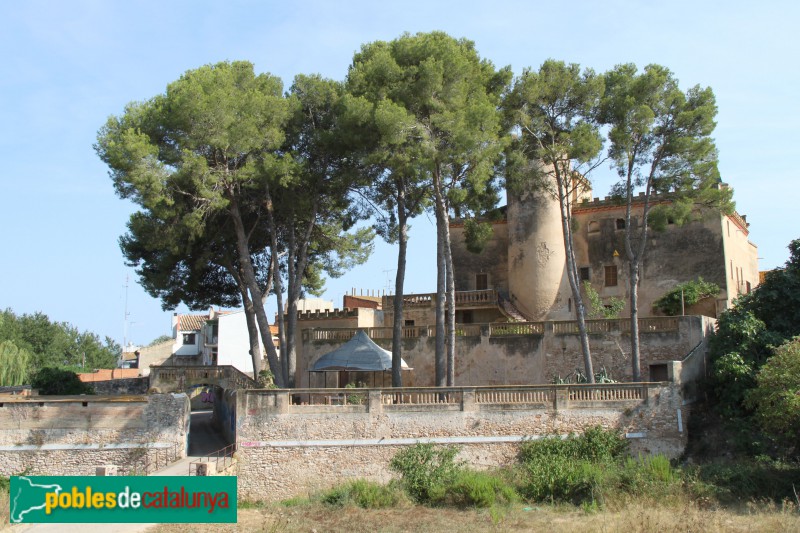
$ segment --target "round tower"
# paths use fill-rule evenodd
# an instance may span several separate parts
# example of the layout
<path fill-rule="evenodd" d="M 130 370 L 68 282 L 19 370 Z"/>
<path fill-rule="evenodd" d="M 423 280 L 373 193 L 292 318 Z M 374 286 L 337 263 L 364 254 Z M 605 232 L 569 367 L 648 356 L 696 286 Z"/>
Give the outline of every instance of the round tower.
<path fill-rule="evenodd" d="M 545 190 L 527 190 L 516 194 L 509 190 L 507 196 L 508 200 L 507 215 L 509 243 L 508 262 L 509 297 L 514 305 L 532 320 L 536 321 L 560 318 L 569 318 L 567 294 L 563 289 L 566 278 L 566 256 L 558 200 Z"/>

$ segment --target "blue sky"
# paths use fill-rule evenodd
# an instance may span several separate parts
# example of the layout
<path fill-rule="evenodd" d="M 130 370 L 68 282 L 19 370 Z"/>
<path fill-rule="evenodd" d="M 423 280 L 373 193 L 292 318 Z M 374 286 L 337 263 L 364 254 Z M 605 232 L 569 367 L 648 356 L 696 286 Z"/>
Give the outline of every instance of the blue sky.
<path fill-rule="evenodd" d="M 512 65 L 515 75 L 552 57 L 603 71 L 619 63 L 661 63 L 673 71 L 684 89 L 696 84 L 713 87 L 719 107 L 716 134 L 722 178 L 734 188 L 737 207 L 751 221 L 751 240 L 758 244 L 761 270 L 783 265 L 788 256 L 786 245 L 800 234 L 793 220 L 798 196 L 792 155 L 800 145 L 799 54 L 800 3 L 792 2 L 664 2 L 608 1 L 538 2 L 534 1 L 384 2 L 158 1 L 49 1 L 2 2 L 0 44 L 6 64 L 0 82 L 0 306 L 19 313 L 44 312 L 51 318 L 122 341 L 125 334 L 125 304 L 127 291 L 128 339 L 143 344 L 170 330 L 170 314 L 137 285 L 134 271 L 125 266 L 117 241 L 134 206 L 116 198 L 107 171 L 91 149 L 97 132 L 109 115 L 121 113 L 126 102 L 151 98 L 188 69 L 225 60 L 250 60 L 257 70 L 281 76 L 287 88 L 297 73 L 316 73 L 343 80 L 354 52 L 364 43 L 395 38 L 401 33 L 440 30 L 475 41 L 479 53 L 499 66 Z M 435 287 L 433 220 L 423 216 L 413 222 L 406 292 L 431 292 Z M 328 284 L 327 297 L 340 306 L 342 295 L 351 287 L 380 290 L 393 278 L 396 259 L 394 248 L 378 243 L 371 262 Z M 605 196 L 614 176 L 597 176 L 595 196 Z"/>

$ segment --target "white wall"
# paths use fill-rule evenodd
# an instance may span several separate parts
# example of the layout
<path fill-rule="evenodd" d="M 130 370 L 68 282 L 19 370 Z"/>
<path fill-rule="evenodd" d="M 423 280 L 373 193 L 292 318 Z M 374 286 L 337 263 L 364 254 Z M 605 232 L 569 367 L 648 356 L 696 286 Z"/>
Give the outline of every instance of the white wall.
<path fill-rule="evenodd" d="M 176 339 L 173 345 L 173 354 L 180 356 L 195 356 L 200 352 L 200 348 L 202 341 L 202 336 L 200 331 L 177 331 Z M 183 344 L 183 340 L 184 334 L 191 334 L 195 333 L 195 340 L 194 344 Z"/>
<path fill-rule="evenodd" d="M 217 365 L 232 365 L 242 372 L 252 375 L 252 359 L 250 353 L 249 336 L 244 310 L 219 315 Z"/>

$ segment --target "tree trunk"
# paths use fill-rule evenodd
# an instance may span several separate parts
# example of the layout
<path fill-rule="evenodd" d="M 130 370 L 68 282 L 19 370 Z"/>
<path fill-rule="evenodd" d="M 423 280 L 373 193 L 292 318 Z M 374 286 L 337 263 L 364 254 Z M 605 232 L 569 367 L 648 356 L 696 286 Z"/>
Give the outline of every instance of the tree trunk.
<path fill-rule="evenodd" d="M 435 211 L 437 232 L 437 289 L 435 306 L 436 320 L 435 361 L 435 386 L 446 386 L 446 340 L 445 317 L 446 289 L 446 262 L 444 250 L 443 224 L 441 220 L 444 204 L 444 200 L 438 175 L 434 174 Z"/>
<path fill-rule="evenodd" d="M 398 258 L 393 305 L 394 316 L 393 321 L 392 354 L 392 387 L 402 387 L 402 352 L 403 310 L 404 285 L 408 236 L 408 227 L 404 193 L 400 191 L 397 198 L 397 208 L 399 228 L 399 240 Z"/>
<path fill-rule="evenodd" d="M 308 245 L 315 225 L 314 221 L 317 214 L 317 204 L 315 203 L 312 211 L 308 214 L 309 220 L 305 233 L 302 237 L 302 241 L 298 242 L 295 227 L 291 226 L 289 230 L 288 257 L 288 285 L 287 289 L 288 311 L 288 320 L 286 334 L 286 352 L 288 368 L 288 379 L 287 383 L 290 388 L 294 388 L 296 381 L 296 339 L 297 317 L 297 304 L 301 294 L 303 278 L 308 259 Z"/>
<path fill-rule="evenodd" d="M 638 315 L 638 294 L 639 266 L 638 262 L 632 261 L 630 264 L 630 301 L 631 309 L 630 313 L 631 329 L 631 349 L 632 371 L 632 382 L 641 382 L 640 353 Z"/>
<path fill-rule="evenodd" d="M 642 215 L 642 219 L 639 224 L 639 241 L 635 248 L 633 241 L 633 226 L 631 220 L 632 205 L 634 197 L 633 192 L 633 174 L 635 158 L 629 158 L 626 187 L 626 212 L 625 245 L 626 255 L 629 262 L 630 323 L 631 327 L 631 348 L 632 382 L 641 382 L 641 366 L 640 339 L 638 319 L 638 289 L 642 260 L 644 256 L 648 231 L 648 224 L 647 217 L 649 216 L 651 187 L 655 166 L 651 167 L 651 171 L 646 183 Z"/>
<path fill-rule="evenodd" d="M 273 253 L 272 257 L 273 265 L 273 282 L 275 289 L 276 303 L 277 307 L 276 320 L 278 327 L 278 332 L 281 367 L 285 383 L 289 383 L 289 367 L 286 347 L 285 324 L 283 305 L 282 283 L 277 252 L 277 248 L 273 248 Z M 277 239 L 273 239 L 275 247 L 277 245 Z"/>
<path fill-rule="evenodd" d="M 250 348 L 250 352 L 254 359 L 262 360 L 261 344 L 259 340 L 259 331 L 256 322 L 256 315 L 255 308 L 246 291 L 242 294 L 243 298 L 243 304 L 248 332 Z M 256 372 L 254 379 L 258 379 L 258 375 Z"/>
<path fill-rule="evenodd" d="M 284 383 L 289 383 L 289 370 L 286 343 L 286 331 L 284 318 L 283 301 L 283 292 L 282 279 L 280 269 L 278 239 L 274 215 L 274 205 L 272 201 L 269 185 L 265 186 L 265 202 L 267 210 L 267 229 L 270 234 L 270 238 L 272 254 L 271 258 L 272 264 L 272 273 L 277 307 L 276 320 L 278 327 L 279 349 L 279 353 Z"/>
<path fill-rule="evenodd" d="M 269 325 L 264 308 L 262 294 L 257 282 L 253 266 L 250 257 L 249 247 L 241 216 L 236 198 L 233 195 L 230 199 L 230 211 L 233 221 L 235 230 L 239 260 L 244 276 L 244 282 L 250 293 L 255 310 L 258 326 L 260 330 L 262 342 L 267 351 L 267 356 L 271 372 L 275 375 L 276 383 L 280 388 L 286 388 L 280 370 L 280 365 L 275 348 L 272 342 Z M 252 356 L 253 361 L 254 377 L 257 378 L 261 368 L 261 357 Z"/>
<path fill-rule="evenodd" d="M 587 381 L 591 384 L 595 382 L 592 360 L 585 320 L 585 308 L 577 279 L 577 272 L 571 226 L 572 221 L 569 190 L 571 177 L 568 169 L 558 169 L 558 162 L 554 165 L 556 182 L 561 213 L 562 228 L 567 264 L 567 271 L 568 279 L 575 304 L 576 314 Z"/>
<path fill-rule="evenodd" d="M 454 275 L 448 215 L 445 211 L 443 230 L 447 282 L 446 280 L 447 297 L 447 359 L 446 363 L 447 379 L 447 386 L 451 387 L 455 385 L 454 379 L 455 365 L 456 309 Z"/>

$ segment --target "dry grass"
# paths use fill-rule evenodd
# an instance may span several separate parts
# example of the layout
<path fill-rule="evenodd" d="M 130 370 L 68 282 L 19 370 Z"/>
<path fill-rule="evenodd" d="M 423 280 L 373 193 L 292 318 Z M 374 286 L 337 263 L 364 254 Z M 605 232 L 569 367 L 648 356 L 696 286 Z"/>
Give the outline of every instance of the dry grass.
<path fill-rule="evenodd" d="M 259 509 L 247 509 L 239 510 L 239 524 L 203 526 L 206 533 L 241 531 L 274 533 L 291 532 L 318 533 L 329 532 L 366 533 L 481 531 L 479 532 L 502 532 L 545 531 L 551 533 L 604 532 L 623 531 L 627 533 L 676 531 L 705 533 L 724 532 L 800 532 L 800 514 L 796 506 L 752 505 L 738 511 L 718 509 L 703 509 L 690 502 L 675 506 L 656 506 L 642 502 L 632 502 L 621 509 L 587 512 L 572 506 L 532 506 L 520 505 L 500 510 L 460 510 L 449 508 L 431 508 L 419 506 L 384 510 L 365 510 L 353 507 L 337 508 L 314 504 L 288 508 L 274 505 Z M 184 533 L 186 526 L 164 525 L 152 529 L 149 533 Z"/>

